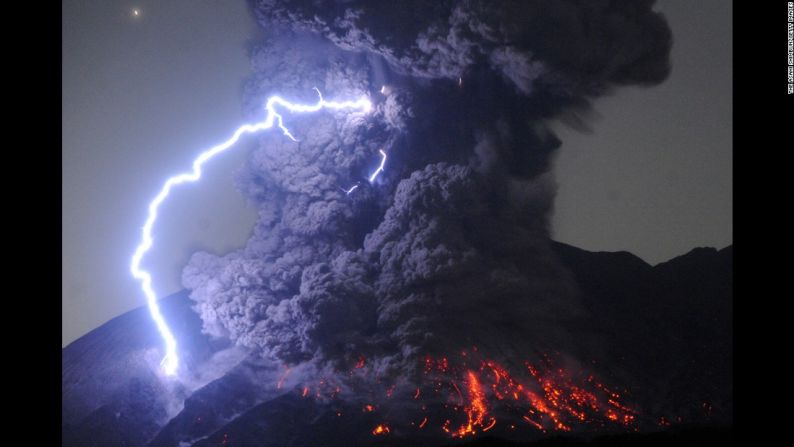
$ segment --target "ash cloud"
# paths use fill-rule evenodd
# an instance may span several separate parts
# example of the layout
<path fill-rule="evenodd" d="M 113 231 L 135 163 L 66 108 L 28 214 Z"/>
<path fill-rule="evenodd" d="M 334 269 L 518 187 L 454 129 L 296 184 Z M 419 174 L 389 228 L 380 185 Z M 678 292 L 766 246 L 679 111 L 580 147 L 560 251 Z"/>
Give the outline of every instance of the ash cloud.
<path fill-rule="evenodd" d="M 366 93 L 373 99 L 374 111 L 366 116 L 330 113 L 287 119 L 297 144 L 274 133 L 264 134 L 238 177 L 238 189 L 259 207 L 259 220 L 245 248 L 223 256 L 195 253 L 182 275 L 209 334 L 228 338 L 270 359 L 289 364 L 312 361 L 321 368 L 349 368 L 361 355 L 386 375 L 411 375 L 421 356 L 454 352 L 473 345 L 499 359 L 526 358 L 526 351 L 548 348 L 575 354 L 593 348 L 572 342 L 570 332 L 583 313 L 569 275 L 550 250 L 547 226 L 556 186 L 549 174 L 550 157 L 561 143 L 544 123 L 567 112 L 587 110 L 591 100 L 623 84 L 651 85 L 663 81 L 669 73 L 671 34 L 664 18 L 652 10 L 653 1 L 339 1 L 335 2 L 258 0 L 249 3 L 267 37 L 250 51 L 253 72 L 245 87 L 245 110 L 251 119 L 261 118 L 264 101 L 271 94 L 312 103 L 316 86 L 329 98 L 353 98 Z M 372 186 L 365 177 L 379 162 L 378 149 L 389 152 L 386 170 Z M 362 186 L 348 196 L 342 190 L 359 181 Z"/>

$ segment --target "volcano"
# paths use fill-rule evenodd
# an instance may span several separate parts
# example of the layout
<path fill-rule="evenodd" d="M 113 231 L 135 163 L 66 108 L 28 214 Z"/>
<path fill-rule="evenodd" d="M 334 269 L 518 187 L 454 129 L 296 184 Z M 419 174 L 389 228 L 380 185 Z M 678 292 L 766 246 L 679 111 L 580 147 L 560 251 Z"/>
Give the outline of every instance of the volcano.
<path fill-rule="evenodd" d="M 680 431 L 684 429 L 732 426 L 732 246 L 721 249 L 700 248 L 653 267 L 628 252 L 591 252 L 556 242 L 553 249 L 574 278 L 588 313 L 585 323 L 602 348 L 583 375 L 569 366 L 564 371 L 551 352 L 549 363 L 526 365 L 541 385 L 534 393 L 539 402 L 528 402 L 523 422 L 488 413 L 489 399 L 514 389 L 517 382 L 475 350 L 450 354 L 448 359 L 427 358 L 433 373 L 446 362 L 462 366 L 458 392 L 462 403 L 439 406 L 418 403 L 413 410 L 398 404 L 360 405 L 365 396 L 354 396 L 330 383 L 302 383 L 282 365 L 268 364 L 246 350 L 202 333 L 202 325 L 186 290 L 160 300 L 162 308 L 180 343 L 180 354 L 192 375 L 173 380 L 163 376 L 159 368 L 161 341 L 144 306 L 113 319 L 62 349 L 62 440 L 64 446 L 185 446 L 444 445 L 500 439 L 546 442 L 561 434 L 576 438 Z M 415 398 L 433 392 L 433 387 L 416 388 Z M 606 386 L 620 388 L 620 397 Z M 626 422 L 609 425 L 611 418 Z"/>

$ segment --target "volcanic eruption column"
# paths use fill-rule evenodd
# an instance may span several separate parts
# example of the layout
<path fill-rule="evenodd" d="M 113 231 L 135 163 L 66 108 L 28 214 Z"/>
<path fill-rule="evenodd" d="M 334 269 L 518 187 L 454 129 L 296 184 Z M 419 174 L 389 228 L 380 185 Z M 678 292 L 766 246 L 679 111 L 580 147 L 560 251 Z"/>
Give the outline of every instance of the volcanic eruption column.
<path fill-rule="evenodd" d="M 141 268 L 140 264 L 143 257 L 153 244 L 152 230 L 158 215 L 158 209 L 168 196 L 174 186 L 184 183 L 192 183 L 201 179 L 201 166 L 218 154 L 232 147 L 243 134 L 269 129 L 276 125 L 282 130 L 283 134 L 294 141 L 298 141 L 284 125 L 282 116 L 276 111 L 276 106 L 282 107 L 293 113 L 311 113 L 326 109 L 339 110 L 350 109 L 368 113 L 373 104 L 366 97 L 362 97 L 355 101 L 336 102 L 324 100 L 320 91 L 315 88 L 319 96 L 318 102 L 312 105 L 294 104 L 278 96 L 271 96 L 267 101 L 265 107 L 267 114 L 264 120 L 255 124 L 245 124 L 238 128 L 228 140 L 203 152 L 194 160 L 191 171 L 170 177 L 164 184 L 160 191 L 150 203 L 148 209 L 148 217 L 142 229 L 142 238 L 132 257 L 130 269 L 133 277 L 139 281 L 151 315 L 165 343 L 165 355 L 161 364 L 166 375 L 175 375 L 179 365 L 176 339 L 167 324 L 160 310 L 152 284 L 151 274 Z M 368 177 L 369 183 L 373 182 L 383 169 L 386 159 L 386 153 L 380 149 L 381 159 L 379 167 Z M 349 192 L 353 191 L 358 185 L 355 185 Z"/>

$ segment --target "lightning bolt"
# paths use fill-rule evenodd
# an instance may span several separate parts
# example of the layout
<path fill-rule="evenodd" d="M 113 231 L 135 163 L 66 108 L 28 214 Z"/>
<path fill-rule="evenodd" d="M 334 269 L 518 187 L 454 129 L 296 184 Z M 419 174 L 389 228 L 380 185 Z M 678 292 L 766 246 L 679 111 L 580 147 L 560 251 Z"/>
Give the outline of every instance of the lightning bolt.
<path fill-rule="evenodd" d="M 383 149 L 379 150 L 382 158 L 379 167 L 370 175 L 368 179 L 370 183 L 374 182 L 374 181 L 381 172 L 383 172 L 385 164 L 387 158 L 387 154 L 386 154 Z M 347 189 L 339 188 L 347 195 L 351 194 L 354 191 L 360 186 L 360 183 L 356 183 L 351 187 Z"/>
<path fill-rule="evenodd" d="M 278 96 L 273 96 L 268 99 L 265 106 L 267 113 L 263 121 L 253 124 L 245 124 L 238 128 L 228 140 L 202 152 L 193 162 L 191 171 L 179 174 L 169 178 L 149 205 L 147 218 L 143 227 L 141 240 L 131 259 L 130 270 L 134 278 L 138 280 L 145 296 L 150 313 L 165 344 L 165 356 L 160 363 L 166 375 L 175 375 L 179 365 L 176 340 L 161 312 L 157 300 L 157 296 L 153 289 L 151 274 L 140 267 L 141 260 L 153 244 L 152 230 L 157 219 L 159 208 L 169 195 L 173 187 L 185 183 L 197 182 L 201 177 L 202 166 L 217 155 L 232 147 L 243 135 L 269 129 L 276 125 L 290 140 L 297 141 L 284 124 L 282 116 L 276 111 L 277 106 L 293 113 L 314 113 L 323 109 L 340 110 L 349 109 L 367 112 L 371 110 L 372 104 L 365 96 L 355 101 L 338 102 L 325 100 L 319 90 L 314 88 L 320 99 L 314 104 L 294 104 Z"/>
<path fill-rule="evenodd" d="M 384 169 L 385 164 L 387 157 L 386 153 L 381 149 L 379 151 L 382 157 L 381 162 L 378 168 L 371 174 L 369 178 L 369 182 L 372 183 L 376 179 L 380 172 L 382 172 Z"/>
<path fill-rule="evenodd" d="M 358 183 L 346 190 L 345 189 L 340 187 L 341 190 L 347 195 L 351 194 L 354 191 L 359 187 L 359 185 Z"/>

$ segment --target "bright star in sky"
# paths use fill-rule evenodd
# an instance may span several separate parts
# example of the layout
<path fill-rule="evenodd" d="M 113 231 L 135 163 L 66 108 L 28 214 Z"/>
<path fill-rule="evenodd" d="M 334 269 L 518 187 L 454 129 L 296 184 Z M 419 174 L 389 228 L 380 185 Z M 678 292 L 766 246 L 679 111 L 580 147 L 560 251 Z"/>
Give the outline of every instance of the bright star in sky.
<path fill-rule="evenodd" d="M 140 14 L 140 10 L 136 8 L 132 10 L 132 14 L 134 17 L 138 17 Z"/>

